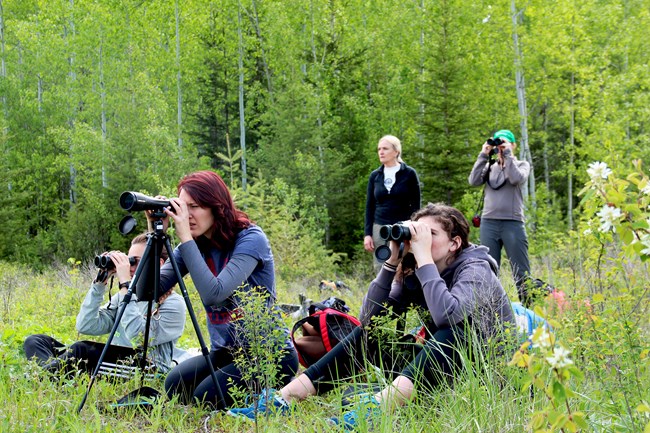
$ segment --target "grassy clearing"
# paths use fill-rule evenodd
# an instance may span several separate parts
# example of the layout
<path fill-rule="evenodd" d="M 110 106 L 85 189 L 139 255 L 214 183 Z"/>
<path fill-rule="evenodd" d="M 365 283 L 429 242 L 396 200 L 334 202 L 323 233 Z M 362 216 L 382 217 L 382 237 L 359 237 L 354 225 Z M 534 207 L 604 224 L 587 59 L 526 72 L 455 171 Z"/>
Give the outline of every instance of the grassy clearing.
<path fill-rule="evenodd" d="M 341 413 L 340 390 L 296 405 L 292 417 L 262 419 L 258 424 L 242 422 L 204 407 L 178 405 L 175 401 L 164 401 L 148 413 L 135 412 L 103 413 L 98 409 L 102 403 L 114 401 L 139 385 L 136 380 L 116 383 L 101 379 L 95 382 L 81 415 L 75 412 L 87 388 L 88 377 L 82 375 L 68 380 L 52 379 L 24 359 L 22 343 L 27 334 L 48 333 L 67 343 L 80 339 L 74 328 L 75 317 L 94 271 L 83 266 L 59 266 L 39 275 L 15 265 L 0 263 L 0 393 L 4 401 L 0 408 L 0 432 L 83 432 L 87 431 L 120 432 L 279 432 L 332 431 L 324 420 Z M 591 432 L 642 432 L 650 421 L 645 409 L 650 401 L 648 341 L 648 268 L 641 262 L 618 262 L 616 249 L 605 252 L 611 261 L 576 251 L 573 245 L 558 245 L 553 253 L 536 259 L 535 267 L 541 270 L 554 269 L 553 275 L 542 274 L 567 294 L 567 304 L 548 303 L 547 313 L 556 322 L 558 339 L 570 349 L 576 366 L 585 374 L 582 380 L 570 377 L 566 384 L 573 394 L 560 402 L 558 413 L 565 407 L 585 413 Z M 415 403 L 384 416 L 372 432 L 517 432 L 533 430 L 530 422 L 536 414 L 548 407 L 551 400 L 539 389 L 533 391 L 524 385 L 532 378 L 527 371 L 506 365 L 506 360 L 498 364 L 465 371 L 453 388 L 421 393 Z M 367 281 L 351 278 L 347 283 L 353 289 L 341 295 L 357 314 Z M 194 349 L 198 344 L 189 319 L 180 346 Z M 298 283 L 279 293 L 280 302 L 294 302 L 302 288 Z M 200 323 L 204 321 L 195 291 L 189 279 L 188 286 Z M 313 287 L 306 290 L 308 297 L 320 300 L 328 295 Z M 552 370 L 541 370 L 539 376 L 543 382 L 552 376 Z M 505 269 L 503 279 L 510 293 L 514 290 Z M 160 381 L 147 384 L 162 390 Z"/>

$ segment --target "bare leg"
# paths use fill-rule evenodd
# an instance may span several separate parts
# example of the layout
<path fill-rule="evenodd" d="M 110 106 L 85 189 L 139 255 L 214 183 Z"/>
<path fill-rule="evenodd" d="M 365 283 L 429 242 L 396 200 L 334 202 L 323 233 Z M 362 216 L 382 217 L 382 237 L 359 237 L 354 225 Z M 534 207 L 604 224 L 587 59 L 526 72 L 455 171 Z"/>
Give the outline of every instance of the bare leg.
<path fill-rule="evenodd" d="M 316 394 L 316 390 L 312 382 L 305 374 L 301 374 L 280 390 L 280 394 L 285 401 L 289 402 L 293 400 L 302 400 L 308 397 Z"/>
<path fill-rule="evenodd" d="M 407 376 L 398 376 L 391 385 L 385 388 L 374 396 L 377 402 L 381 403 L 387 409 L 397 406 L 402 406 L 412 398 L 414 391 L 414 384 Z"/>

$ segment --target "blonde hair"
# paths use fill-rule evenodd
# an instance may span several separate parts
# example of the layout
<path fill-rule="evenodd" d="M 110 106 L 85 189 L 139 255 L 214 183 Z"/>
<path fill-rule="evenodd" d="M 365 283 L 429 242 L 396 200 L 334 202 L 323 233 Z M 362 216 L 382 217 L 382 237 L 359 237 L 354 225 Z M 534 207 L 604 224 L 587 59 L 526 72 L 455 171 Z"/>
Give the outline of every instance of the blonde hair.
<path fill-rule="evenodd" d="M 401 157 L 402 153 L 402 148 L 401 141 L 396 137 L 392 135 L 385 135 L 379 139 L 378 143 L 385 141 L 390 144 L 393 148 L 398 154 L 397 159 L 397 161 L 401 163 L 404 162 Z"/>

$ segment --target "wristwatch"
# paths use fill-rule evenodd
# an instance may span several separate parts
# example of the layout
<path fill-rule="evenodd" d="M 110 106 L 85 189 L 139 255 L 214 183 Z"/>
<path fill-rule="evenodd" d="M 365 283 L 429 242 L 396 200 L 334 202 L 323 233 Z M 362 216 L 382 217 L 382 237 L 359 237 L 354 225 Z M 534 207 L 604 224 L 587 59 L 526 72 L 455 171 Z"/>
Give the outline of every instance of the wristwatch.
<path fill-rule="evenodd" d="M 129 286 L 131 281 L 127 281 L 119 284 L 119 288 L 121 289 L 126 288 L 127 290 Z"/>

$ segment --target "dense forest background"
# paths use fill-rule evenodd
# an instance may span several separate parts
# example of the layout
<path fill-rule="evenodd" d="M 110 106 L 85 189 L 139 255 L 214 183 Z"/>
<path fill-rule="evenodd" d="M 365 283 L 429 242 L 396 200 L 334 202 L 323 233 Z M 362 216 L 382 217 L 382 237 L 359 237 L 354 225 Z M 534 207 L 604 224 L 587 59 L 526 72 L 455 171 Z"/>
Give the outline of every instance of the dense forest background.
<path fill-rule="evenodd" d="M 277 241 L 283 234 L 290 244 L 300 234 L 304 251 L 282 251 L 283 245 L 273 243 L 282 259 L 291 253 L 303 255 L 317 243 L 341 263 L 354 261 L 362 250 L 366 176 L 377 166 L 376 142 L 385 133 L 402 138 L 406 162 L 420 173 L 424 201 L 444 201 L 473 213 L 480 189 L 470 189 L 466 179 L 481 145 L 493 131 L 504 128 L 515 131 L 522 158 L 533 161 L 534 173 L 528 185 L 530 230 L 561 232 L 573 226 L 580 214 L 577 194 L 587 178 L 585 167 L 592 161 L 605 161 L 613 168 L 628 167 L 633 159 L 649 160 L 650 84 L 650 3 L 647 0 L 0 0 L 0 259 L 39 266 L 71 258 L 87 258 L 104 249 L 124 247 L 128 242 L 116 229 L 124 213 L 117 199 L 126 190 L 171 195 L 182 174 L 210 167 L 222 174 L 240 203 Z M 305 226 L 309 234 L 293 232 Z"/>

